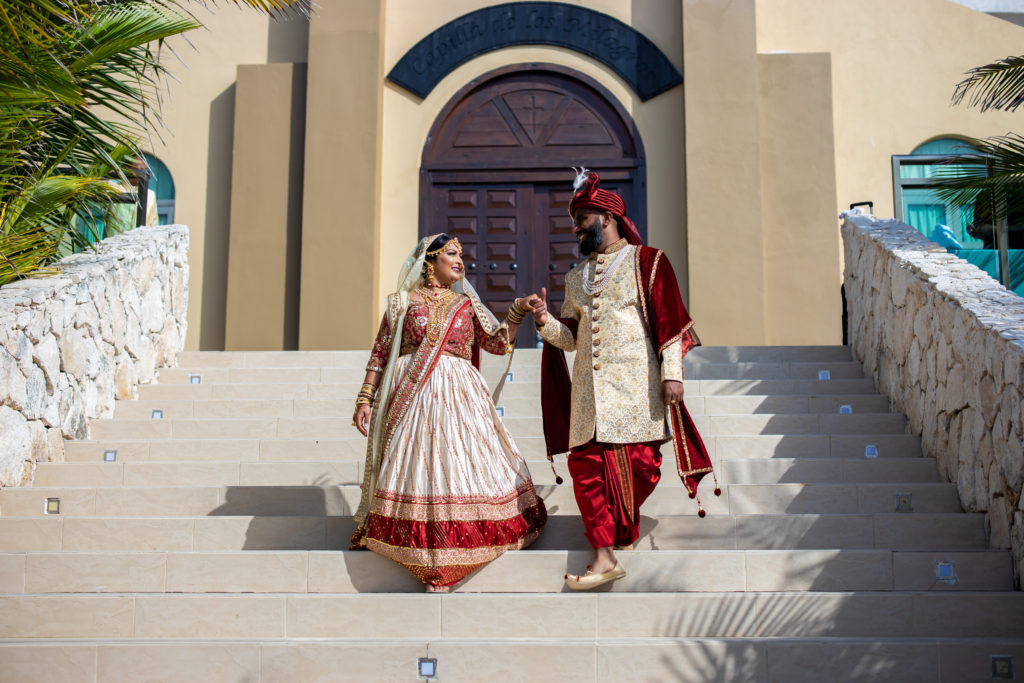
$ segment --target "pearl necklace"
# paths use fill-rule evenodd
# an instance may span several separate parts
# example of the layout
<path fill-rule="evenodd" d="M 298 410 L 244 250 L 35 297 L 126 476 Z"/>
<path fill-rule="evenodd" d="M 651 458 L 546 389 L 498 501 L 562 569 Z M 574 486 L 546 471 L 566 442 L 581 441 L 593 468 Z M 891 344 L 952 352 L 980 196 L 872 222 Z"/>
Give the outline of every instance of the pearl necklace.
<path fill-rule="evenodd" d="M 590 260 L 585 264 L 582 276 L 582 285 L 586 294 L 591 295 L 602 292 L 611 282 L 616 272 L 624 258 L 627 252 L 627 248 L 622 248 L 618 252 L 608 267 L 600 277 L 595 278 L 592 284 L 589 277 L 591 264 L 595 261 Z"/>

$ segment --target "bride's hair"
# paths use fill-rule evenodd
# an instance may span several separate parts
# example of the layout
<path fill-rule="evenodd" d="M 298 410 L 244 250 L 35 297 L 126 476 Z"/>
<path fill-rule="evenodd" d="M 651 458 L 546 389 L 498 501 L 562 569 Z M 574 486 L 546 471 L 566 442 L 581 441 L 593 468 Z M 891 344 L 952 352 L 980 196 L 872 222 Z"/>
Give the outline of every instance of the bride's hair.
<path fill-rule="evenodd" d="M 427 254 L 440 250 L 443 246 L 453 239 L 453 238 L 445 233 L 440 233 L 428 246 L 426 250 Z M 437 261 L 439 254 L 426 255 L 425 260 L 433 262 Z"/>

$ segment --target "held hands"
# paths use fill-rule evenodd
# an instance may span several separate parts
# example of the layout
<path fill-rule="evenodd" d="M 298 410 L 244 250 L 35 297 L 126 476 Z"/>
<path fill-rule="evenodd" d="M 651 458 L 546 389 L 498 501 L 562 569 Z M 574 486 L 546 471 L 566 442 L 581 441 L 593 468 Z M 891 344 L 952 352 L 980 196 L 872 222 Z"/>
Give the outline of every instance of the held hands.
<path fill-rule="evenodd" d="M 370 405 L 359 405 L 356 408 L 353 418 L 353 423 L 364 437 L 368 435 L 368 430 L 371 407 Z"/>
<path fill-rule="evenodd" d="M 546 301 L 546 288 L 541 288 L 539 295 L 535 294 L 531 294 L 523 299 L 523 304 L 532 314 L 538 328 L 543 326 L 548 321 L 548 315 Z"/>
<path fill-rule="evenodd" d="M 672 405 L 682 403 L 683 399 L 683 383 L 675 380 L 665 380 L 662 384 L 662 400 L 665 405 Z"/>

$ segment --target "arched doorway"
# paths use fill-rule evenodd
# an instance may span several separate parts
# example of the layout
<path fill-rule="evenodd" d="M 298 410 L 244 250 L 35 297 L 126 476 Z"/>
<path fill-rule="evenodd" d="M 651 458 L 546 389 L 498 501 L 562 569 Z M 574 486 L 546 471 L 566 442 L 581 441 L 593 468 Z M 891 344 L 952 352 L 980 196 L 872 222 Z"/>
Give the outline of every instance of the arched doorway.
<path fill-rule="evenodd" d="M 551 308 L 557 315 L 563 298 L 564 274 L 580 259 L 567 211 L 573 173 L 569 167 L 584 165 L 601 173 L 602 188 L 618 192 L 625 199 L 631 216 L 646 236 L 646 189 L 642 143 L 630 118 L 609 93 L 593 80 L 568 68 L 544 64 L 522 64 L 503 68 L 476 79 L 454 96 L 435 121 L 424 149 L 421 169 L 420 236 L 443 231 L 460 237 L 470 279 L 489 307 L 502 317 L 516 296 L 547 286 Z M 520 345 L 533 346 L 537 340 L 532 324 L 524 324 L 518 339 Z"/>

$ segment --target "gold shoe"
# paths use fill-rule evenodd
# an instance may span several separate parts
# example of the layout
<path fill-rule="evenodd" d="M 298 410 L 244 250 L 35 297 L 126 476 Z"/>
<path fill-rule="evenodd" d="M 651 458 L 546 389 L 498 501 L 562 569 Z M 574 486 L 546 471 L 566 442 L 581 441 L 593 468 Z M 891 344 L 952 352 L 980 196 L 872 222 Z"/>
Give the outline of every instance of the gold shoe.
<path fill-rule="evenodd" d="M 615 581 L 625 576 L 626 572 L 618 560 L 612 569 L 602 573 L 596 573 L 589 571 L 585 574 L 581 576 L 565 574 L 565 581 L 569 588 L 575 590 L 590 590 L 599 586 Z"/>

